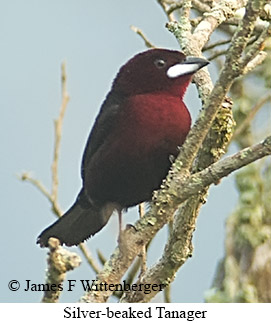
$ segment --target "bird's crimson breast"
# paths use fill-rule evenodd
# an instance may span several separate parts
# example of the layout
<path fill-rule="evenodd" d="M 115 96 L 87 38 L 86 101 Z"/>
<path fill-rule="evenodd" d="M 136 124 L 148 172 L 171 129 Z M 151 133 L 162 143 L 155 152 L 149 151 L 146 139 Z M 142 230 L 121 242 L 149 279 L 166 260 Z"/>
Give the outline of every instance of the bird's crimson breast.
<path fill-rule="evenodd" d="M 92 200 L 98 204 L 110 201 L 118 202 L 122 207 L 129 207 L 137 204 L 143 201 L 150 200 L 152 195 L 153 190 L 158 189 L 162 181 L 166 176 L 170 167 L 170 155 L 178 156 L 178 146 L 182 145 L 190 128 L 191 122 L 190 115 L 186 107 L 179 97 L 165 95 L 162 93 L 138 95 L 129 98 L 122 106 L 119 117 L 118 122 L 107 141 L 95 154 L 88 168 L 84 183 L 88 193 Z"/>

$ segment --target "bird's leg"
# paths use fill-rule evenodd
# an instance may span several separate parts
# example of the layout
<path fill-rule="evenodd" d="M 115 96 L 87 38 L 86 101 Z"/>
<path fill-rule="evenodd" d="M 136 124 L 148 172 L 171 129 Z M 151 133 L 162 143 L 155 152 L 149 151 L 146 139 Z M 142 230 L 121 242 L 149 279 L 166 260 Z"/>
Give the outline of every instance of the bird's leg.
<path fill-rule="evenodd" d="M 119 228 L 118 243 L 121 244 L 123 239 L 122 238 L 122 211 L 121 209 L 117 209 L 118 215 Z"/>
<path fill-rule="evenodd" d="M 122 209 L 118 208 L 117 208 L 119 223 L 119 232 L 118 241 L 120 252 L 124 253 L 129 252 L 129 248 L 126 242 L 127 242 L 130 236 L 131 232 L 131 230 L 137 231 L 134 225 L 128 224 L 126 226 L 125 230 L 122 229 Z"/>
<path fill-rule="evenodd" d="M 122 212 L 120 209 L 118 212 L 119 226 L 119 235 L 121 233 L 122 229 Z"/>

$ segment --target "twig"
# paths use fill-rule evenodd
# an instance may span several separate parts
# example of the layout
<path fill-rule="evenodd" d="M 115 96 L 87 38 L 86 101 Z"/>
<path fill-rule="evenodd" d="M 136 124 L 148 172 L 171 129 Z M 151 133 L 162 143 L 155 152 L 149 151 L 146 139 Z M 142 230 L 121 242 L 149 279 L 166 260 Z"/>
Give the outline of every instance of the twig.
<path fill-rule="evenodd" d="M 263 51 L 259 51 L 248 63 L 245 67 L 242 74 L 244 75 L 252 71 L 253 70 L 265 60 L 267 56 L 267 52 Z"/>
<path fill-rule="evenodd" d="M 227 39 L 225 40 L 221 40 L 205 46 L 204 45 L 203 52 L 214 48 L 220 46 L 227 44 L 231 42 L 231 39 Z"/>
<path fill-rule="evenodd" d="M 167 12 L 168 15 L 172 14 L 175 10 L 181 9 L 183 6 L 183 1 L 179 1 L 181 2 L 177 2 L 173 4 L 168 7 Z"/>
<path fill-rule="evenodd" d="M 249 126 L 251 122 L 254 118 L 257 113 L 262 107 L 264 105 L 269 101 L 271 101 L 271 96 L 269 93 L 268 95 L 260 100 L 255 105 L 250 111 L 248 115 L 246 117 L 244 121 L 238 126 L 233 135 L 232 139 L 234 140 Z"/>
<path fill-rule="evenodd" d="M 169 21 L 174 21 L 174 18 L 173 13 L 168 13 L 169 5 L 171 5 L 175 3 L 171 1 L 161 0 L 157 0 L 158 4 L 161 6 L 167 17 Z"/>
<path fill-rule="evenodd" d="M 131 284 L 133 281 L 141 265 L 141 263 L 142 263 L 140 258 L 137 258 L 135 262 L 131 268 L 130 268 L 128 273 L 127 276 L 126 280 L 128 284 Z"/>
<path fill-rule="evenodd" d="M 198 17 L 191 19 L 190 18 L 190 23 L 192 27 L 196 27 L 203 19 L 203 17 L 202 16 L 198 16 Z"/>
<path fill-rule="evenodd" d="M 142 30 L 135 26 L 131 25 L 130 27 L 132 31 L 133 31 L 141 37 L 145 43 L 145 46 L 148 48 L 155 48 L 155 47 L 147 38 L 142 31 Z"/>
<path fill-rule="evenodd" d="M 167 303 L 171 303 L 171 284 L 170 284 L 166 286 L 164 290 L 164 302 Z"/>
<path fill-rule="evenodd" d="M 264 43 L 266 40 L 271 34 L 271 24 L 269 24 L 261 33 L 257 39 L 257 40 L 253 42 L 245 56 L 241 61 L 241 69 L 245 69 L 250 62 L 256 57 L 259 52 L 261 52 L 264 46 Z"/>
<path fill-rule="evenodd" d="M 55 127 L 55 142 L 54 149 L 53 160 L 51 168 L 52 172 L 52 198 L 55 202 L 57 200 L 58 190 L 58 164 L 59 158 L 60 144 L 62 133 L 62 129 L 63 121 L 65 113 L 69 99 L 69 96 L 67 90 L 67 83 L 66 64 L 62 63 L 61 69 L 62 73 L 61 73 L 62 95 L 62 102 L 58 119 L 56 119 L 54 123 Z"/>
<path fill-rule="evenodd" d="M 51 168 L 52 176 L 52 188 L 50 193 L 44 185 L 39 180 L 34 178 L 27 173 L 23 173 L 19 178 L 23 181 L 27 181 L 33 185 L 48 199 L 51 204 L 52 210 L 57 217 L 61 217 L 63 213 L 58 203 L 58 166 L 60 146 L 62 133 L 62 127 L 65 114 L 67 106 L 69 100 L 69 96 L 67 90 L 67 81 L 66 64 L 62 62 L 61 69 L 61 78 L 62 96 L 62 100 L 59 114 L 58 118 L 54 121 L 55 127 L 55 137 L 53 159 Z M 94 271 L 97 273 L 100 271 L 98 266 L 92 257 L 85 244 L 81 243 L 79 247 L 88 262 Z"/>
<path fill-rule="evenodd" d="M 97 255 L 99 260 L 102 265 L 104 265 L 106 263 L 107 259 L 106 258 L 100 250 L 98 248 L 97 253 Z"/>
<path fill-rule="evenodd" d="M 190 11 L 192 6 L 191 0 L 182 0 L 180 4 L 179 3 L 179 7 L 181 10 L 182 20 L 185 19 L 188 23 L 190 15 Z M 174 9 L 174 6 L 173 7 Z"/>
<path fill-rule="evenodd" d="M 234 18 L 229 19 L 223 23 L 226 25 L 237 26 L 238 26 L 241 20 L 242 19 L 238 18 L 232 17 Z"/>
<path fill-rule="evenodd" d="M 32 177 L 27 173 L 23 173 L 19 178 L 23 181 L 26 181 L 30 183 L 35 187 L 48 199 L 51 204 L 53 213 L 59 217 L 61 216 L 62 212 L 59 206 L 57 201 L 53 199 L 52 195 L 40 181 Z"/>
<path fill-rule="evenodd" d="M 219 51 L 214 51 L 211 56 L 210 55 L 207 59 L 209 60 L 207 61 L 211 61 L 215 59 L 220 56 L 227 54 L 227 50 L 223 50 Z"/>
<path fill-rule="evenodd" d="M 192 175 L 189 180 L 186 184 L 189 187 L 185 188 L 182 188 L 183 191 L 187 190 L 195 193 L 200 191 L 202 187 L 206 187 L 213 183 L 215 183 L 222 178 L 227 176 L 234 171 L 243 167 L 255 161 L 271 154 L 271 135 L 262 142 L 253 146 L 246 148 L 231 156 L 225 158 L 215 163 L 201 171 L 197 173 Z"/>
<path fill-rule="evenodd" d="M 193 8 L 194 8 L 200 12 L 203 13 L 209 12 L 211 9 L 212 8 L 208 5 L 199 0 L 192 0 L 192 2 Z"/>
<path fill-rule="evenodd" d="M 97 275 L 98 274 L 100 270 L 101 270 L 96 262 L 90 253 L 90 252 L 84 243 L 80 243 L 79 246 L 79 247 L 85 258 L 88 262 L 90 266 L 94 271 Z"/>

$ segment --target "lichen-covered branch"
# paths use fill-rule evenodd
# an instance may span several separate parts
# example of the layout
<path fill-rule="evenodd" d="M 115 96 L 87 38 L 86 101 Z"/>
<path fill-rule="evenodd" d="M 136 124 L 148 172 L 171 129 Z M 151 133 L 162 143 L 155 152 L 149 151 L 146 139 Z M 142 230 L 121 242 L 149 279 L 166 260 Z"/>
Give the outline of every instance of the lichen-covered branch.
<path fill-rule="evenodd" d="M 41 302 L 50 303 L 54 303 L 58 302 L 60 294 L 63 289 L 63 284 L 66 277 L 66 273 L 71 270 L 79 266 L 81 262 L 81 260 L 77 254 L 69 251 L 61 247 L 58 240 L 54 238 L 50 238 L 49 244 L 48 268 L 44 291 L 44 295 Z"/>
<path fill-rule="evenodd" d="M 225 258 L 220 262 L 212 288 L 206 294 L 206 302 L 244 302 L 248 303 L 263 302 L 271 303 L 271 287 L 270 283 L 271 265 L 271 228 L 270 197 L 271 163 L 265 167 L 258 167 L 253 164 L 239 172 L 236 177 L 236 184 L 238 188 L 240 196 L 236 210 L 230 216 L 227 220 L 226 229 Z"/>
<path fill-rule="evenodd" d="M 259 10 L 252 9 L 251 1 L 249 1 L 247 5 L 247 10 L 240 26 L 234 36 L 226 57 L 226 61 L 223 67 L 219 77 L 212 91 L 209 95 L 204 108 L 201 112 L 195 124 L 189 133 L 187 139 L 181 149 L 181 152 L 178 157 L 178 161 L 182 163 L 183 172 L 187 172 L 190 168 L 202 143 L 208 132 L 219 108 L 222 104 L 228 91 L 234 80 L 236 78 L 242 74 L 246 65 L 242 65 L 238 59 L 238 57 L 242 57 L 242 54 L 250 35 L 253 31 L 254 24 L 259 14 Z M 201 80 L 200 87 L 204 87 L 204 84 Z M 262 7 L 264 2 L 262 1 Z"/>
<path fill-rule="evenodd" d="M 167 184 L 164 184 L 161 190 L 155 192 L 151 210 L 132 227 L 127 228 L 123 233 L 125 245 L 119 245 L 114 252 L 102 270 L 98 275 L 98 283 L 106 281 L 109 284 L 117 284 L 131 264 L 134 258 L 138 255 L 142 248 L 142 245 L 148 243 L 153 236 L 172 218 L 179 205 L 189 197 L 196 194 L 212 183 L 217 183 L 218 180 L 235 170 L 255 160 L 271 154 L 271 137 L 268 137 L 264 142 L 242 151 L 232 156 L 219 161 L 202 171 L 191 176 L 190 180 L 182 183 L 182 178 L 171 177 L 171 172 L 168 176 Z M 87 293 L 80 300 L 84 302 L 105 302 L 112 293 L 112 291 L 99 292 L 95 290 Z M 186 234 L 183 239 L 187 239 L 190 242 L 191 235 Z M 194 226 L 189 225 L 193 233 Z M 190 217 L 187 221 L 191 221 L 194 217 Z M 182 246 L 184 251 L 187 244 Z M 152 294 L 144 295 L 149 298 Z M 187 226 L 182 227 L 187 229 Z"/>
<path fill-rule="evenodd" d="M 196 193 L 186 201 L 174 216 L 173 230 L 172 230 L 168 241 L 162 256 L 158 262 L 146 272 L 144 276 L 139 278 L 137 283 L 160 284 L 168 285 L 174 278 L 177 271 L 191 255 L 193 250 L 191 242 L 194 230 L 196 225 L 196 221 L 201 204 L 204 203 L 204 196 L 210 183 L 216 183 L 220 181 L 222 173 L 224 177 L 237 167 L 237 163 L 241 168 L 248 162 L 253 162 L 255 157 L 258 159 L 263 155 L 271 155 L 271 135 L 261 143 L 241 151 L 229 157 L 220 160 L 199 172 L 191 176 L 187 183 L 182 185 L 178 178 L 172 177 L 171 182 L 177 185 L 173 190 L 176 189 L 174 193 L 182 198 L 182 194 L 191 189 Z M 134 291 L 125 295 L 122 299 L 123 302 L 148 302 L 157 292 L 153 291 L 149 294 L 145 294 L 140 291 Z M 229 138 L 225 137 L 224 142 L 219 144 L 220 148 L 228 146 Z M 224 123 L 218 128 L 216 133 L 223 129 L 227 131 L 227 123 Z M 210 156 L 206 158 L 206 153 L 203 159 L 218 159 L 218 156 Z M 204 188 L 195 188 L 204 183 Z M 212 142 L 213 149 L 215 149 L 215 144 Z M 219 146 L 216 152 L 219 153 Z"/>
<path fill-rule="evenodd" d="M 260 162 L 256 164 L 252 164 L 238 172 L 236 176 L 236 184 L 239 193 L 239 197 L 237 205 L 234 211 L 227 220 L 226 224 L 225 255 L 223 259 L 218 266 L 215 279 L 212 287 L 206 294 L 206 301 L 211 302 L 271 302 L 270 276 L 271 270 L 271 264 L 270 260 L 271 250 L 270 240 L 271 236 L 271 217 L 270 190 L 271 168 L 270 159 L 266 159 L 265 162 Z M 251 146 L 258 136 L 258 129 L 253 128 L 252 121 L 259 109 L 267 106 L 270 96 L 264 94 L 270 92 L 270 82 L 266 82 L 266 87 L 259 92 L 256 90 L 248 91 L 242 80 L 238 79 L 235 83 L 231 90 L 231 95 L 236 98 L 235 117 L 237 124 L 237 128 L 234 134 L 235 143 L 241 148 Z M 267 59 L 261 68 L 261 72 L 254 76 L 258 83 L 263 81 L 270 73 L 270 60 Z M 260 131 L 269 131 L 268 123 L 267 128 Z M 252 110 L 248 103 L 253 104 Z"/>

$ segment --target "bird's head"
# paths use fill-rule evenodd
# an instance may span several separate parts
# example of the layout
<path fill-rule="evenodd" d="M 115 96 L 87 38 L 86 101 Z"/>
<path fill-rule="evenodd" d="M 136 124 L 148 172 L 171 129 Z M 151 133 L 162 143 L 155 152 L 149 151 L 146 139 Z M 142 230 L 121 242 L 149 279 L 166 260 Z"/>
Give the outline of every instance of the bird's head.
<path fill-rule="evenodd" d="M 138 54 L 131 59 L 124 65 L 122 66 L 113 83 L 112 89 L 125 96 L 148 93 L 163 92 L 176 96 L 183 97 L 187 87 L 194 73 L 209 63 L 208 61 L 202 58 L 189 56 L 187 57 L 181 52 L 173 50 L 161 49 L 151 49 Z"/>

